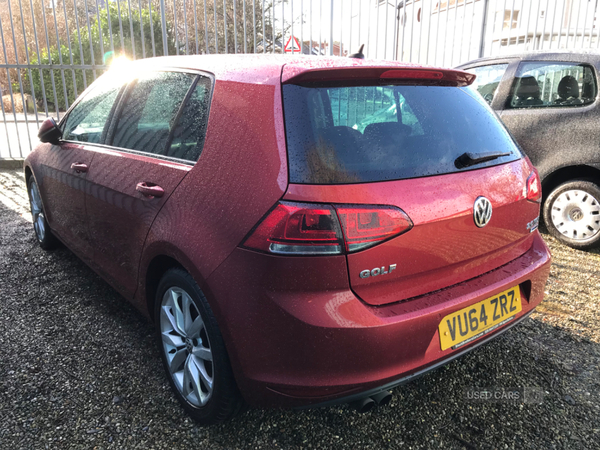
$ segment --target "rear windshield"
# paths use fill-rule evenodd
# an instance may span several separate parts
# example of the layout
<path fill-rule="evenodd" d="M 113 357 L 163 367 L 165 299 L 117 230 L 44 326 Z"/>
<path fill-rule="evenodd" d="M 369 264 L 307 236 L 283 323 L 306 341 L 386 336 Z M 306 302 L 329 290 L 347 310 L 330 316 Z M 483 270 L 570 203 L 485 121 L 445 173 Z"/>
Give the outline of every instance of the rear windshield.
<path fill-rule="evenodd" d="M 309 184 L 339 184 L 394 180 L 443 174 L 492 166 L 520 159 L 521 154 L 511 137 L 497 117 L 471 88 L 424 86 L 363 86 L 341 87 L 310 87 L 284 84 L 283 94 L 290 177 L 290 182 Z M 508 155 L 466 167 L 454 162 L 465 153 L 476 154 L 500 152 Z"/>

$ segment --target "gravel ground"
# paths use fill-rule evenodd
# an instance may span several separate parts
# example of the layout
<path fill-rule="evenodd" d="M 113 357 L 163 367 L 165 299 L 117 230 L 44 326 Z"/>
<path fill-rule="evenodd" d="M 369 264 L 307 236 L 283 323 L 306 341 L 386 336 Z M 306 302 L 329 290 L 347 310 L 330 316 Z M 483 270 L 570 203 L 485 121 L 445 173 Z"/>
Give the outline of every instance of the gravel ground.
<path fill-rule="evenodd" d="M 346 406 L 300 411 L 250 409 L 228 424 L 203 428 L 187 418 L 170 391 L 152 335 L 153 327 L 120 296 L 65 248 L 46 253 L 36 243 L 30 221 L 23 176 L 19 170 L 0 170 L 0 449 L 132 449 L 250 449 L 361 449 L 435 448 L 454 449 L 600 449 L 600 315 L 598 305 L 600 290 L 600 253 L 584 252 L 565 247 L 545 234 L 555 258 L 545 300 L 532 318 L 480 349 L 395 391 L 391 403 L 362 416 Z M 544 393 L 542 403 L 510 402 L 498 403 L 469 401 L 464 392 L 469 387 L 538 388 Z"/>

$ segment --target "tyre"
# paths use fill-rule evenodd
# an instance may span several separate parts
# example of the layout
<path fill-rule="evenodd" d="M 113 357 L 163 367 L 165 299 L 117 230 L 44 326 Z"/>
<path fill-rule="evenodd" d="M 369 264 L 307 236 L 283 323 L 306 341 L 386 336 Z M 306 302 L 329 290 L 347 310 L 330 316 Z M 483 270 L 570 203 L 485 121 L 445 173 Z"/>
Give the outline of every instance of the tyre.
<path fill-rule="evenodd" d="M 58 245 L 58 241 L 52 232 L 48 224 L 43 207 L 41 196 L 37 184 L 32 175 L 28 182 L 28 190 L 30 206 L 34 229 L 36 237 L 42 249 L 47 250 L 53 249 Z"/>
<path fill-rule="evenodd" d="M 552 235 L 565 244 L 574 248 L 584 250 L 600 246 L 600 187 L 591 181 L 581 180 L 573 180 L 560 185 L 551 192 L 545 201 L 543 207 L 543 214 L 545 223 L 548 230 Z"/>
<path fill-rule="evenodd" d="M 188 273 L 181 269 L 169 269 L 160 281 L 157 291 L 155 314 L 158 341 L 165 370 L 174 393 L 187 412 L 200 423 L 206 425 L 222 422 L 234 416 L 242 407 L 242 400 L 236 385 L 224 343 L 215 318 L 207 301 L 199 287 Z"/>

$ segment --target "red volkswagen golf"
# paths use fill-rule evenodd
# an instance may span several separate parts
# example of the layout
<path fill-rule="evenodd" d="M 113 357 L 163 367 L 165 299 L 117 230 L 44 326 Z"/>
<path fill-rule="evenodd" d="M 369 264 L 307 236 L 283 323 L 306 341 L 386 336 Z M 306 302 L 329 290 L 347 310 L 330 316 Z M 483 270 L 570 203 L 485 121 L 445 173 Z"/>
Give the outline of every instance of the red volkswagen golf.
<path fill-rule="evenodd" d="M 357 59 L 238 55 L 170 57 L 139 61 L 122 70 L 110 70 L 85 91 L 58 124 L 49 118 L 40 129 L 40 146 L 26 159 L 25 170 L 36 236 L 46 250 L 61 241 L 153 321 L 168 378 L 178 399 L 193 417 L 204 424 L 229 419 L 245 400 L 248 404 L 275 407 L 306 407 L 348 402 L 363 410 L 390 400 L 389 390 L 449 361 L 491 339 L 528 316 L 541 301 L 550 265 L 550 254 L 537 229 L 541 193 L 538 174 L 485 102 L 469 86 L 475 76 L 461 71 Z"/>

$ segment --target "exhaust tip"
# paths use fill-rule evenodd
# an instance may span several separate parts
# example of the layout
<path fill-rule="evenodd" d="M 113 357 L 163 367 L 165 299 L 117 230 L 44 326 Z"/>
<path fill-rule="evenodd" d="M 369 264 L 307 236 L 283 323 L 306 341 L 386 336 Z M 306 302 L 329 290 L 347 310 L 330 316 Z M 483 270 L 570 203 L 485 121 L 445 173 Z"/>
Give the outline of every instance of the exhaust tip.
<path fill-rule="evenodd" d="M 392 393 L 389 391 L 383 391 L 377 394 L 376 394 L 371 397 L 378 406 L 384 406 L 391 402 L 392 397 Z"/>
<path fill-rule="evenodd" d="M 376 405 L 375 401 L 371 398 L 367 397 L 353 402 L 349 404 L 350 406 L 360 413 L 365 413 L 371 411 Z"/>

